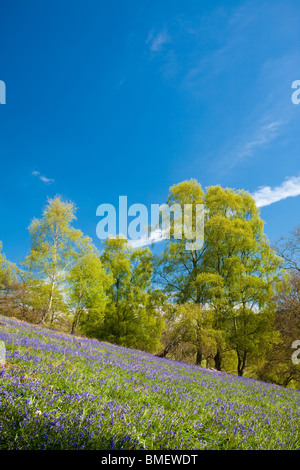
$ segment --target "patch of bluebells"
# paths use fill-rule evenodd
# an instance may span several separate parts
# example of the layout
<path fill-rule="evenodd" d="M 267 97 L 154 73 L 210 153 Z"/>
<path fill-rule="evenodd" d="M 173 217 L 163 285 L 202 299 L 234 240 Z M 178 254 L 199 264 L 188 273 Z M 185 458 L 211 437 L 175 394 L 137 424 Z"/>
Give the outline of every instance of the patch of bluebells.
<path fill-rule="evenodd" d="M 249 379 L 209 370 L 167 359 L 159 358 L 147 353 L 85 338 L 80 338 L 17 321 L 11 318 L 1 317 L 0 340 L 5 341 L 7 364 L 0 368 L 0 449 L 185 449 L 300 449 L 300 428 L 299 424 L 300 392 Z"/>

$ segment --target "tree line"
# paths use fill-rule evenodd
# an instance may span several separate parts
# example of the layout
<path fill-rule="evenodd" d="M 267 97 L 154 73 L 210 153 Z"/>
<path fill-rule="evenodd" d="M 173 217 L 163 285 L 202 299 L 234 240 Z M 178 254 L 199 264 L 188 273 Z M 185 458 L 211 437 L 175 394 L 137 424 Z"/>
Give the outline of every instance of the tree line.
<path fill-rule="evenodd" d="M 76 206 L 59 196 L 48 200 L 41 218 L 32 220 L 29 229 L 31 244 L 30 251 L 19 266 L 8 261 L 0 248 L 0 313 L 52 328 L 154 353 L 160 356 L 193 363 L 203 367 L 235 373 L 287 386 L 298 387 L 300 382 L 300 367 L 291 362 L 291 343 L 300 338 L 300 229 L 296 229 L 290 239 L 281 241 L 273 248 L 264 232 L 264 224 L 252 196 L 245 191 L 212 186 L 204 190 L 196 180 L 189 180 L 170 187 L 166 203 L 170 205 L 201 204 L 205 205 L 204 243 L 201 249 L 186 250 L 186 239 L 175 239 L 173 223 L 170 239 L 166 240 L 161 254 L 155 256 L 149 248 L 133 249 L 123 236 L 105 239 L 100 254 L 90 238 L 74 227 L 76 216 Z"/>

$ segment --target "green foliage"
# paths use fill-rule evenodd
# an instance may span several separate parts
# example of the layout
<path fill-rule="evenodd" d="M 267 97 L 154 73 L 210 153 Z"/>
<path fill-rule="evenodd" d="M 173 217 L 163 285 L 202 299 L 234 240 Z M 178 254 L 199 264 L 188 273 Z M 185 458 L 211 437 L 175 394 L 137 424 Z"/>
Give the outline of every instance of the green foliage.
<path fill-rule="evenodd" d="M 277 290 L 276 299 L 277 305 L 275 317 L 275 324 L 278 335 L 278 340 L 268 355 L 267 361 L 261 364 L 256 372 L 258 377 L 263 380 L 278 384 L 279 385 L 299 388 L 300 384 L 300 369 L 299 364 L 294 364 L 291 358 L 292 352 L 292 344 L 300 338 L 300 274 L 297 268 L 292 270 L 290 276 L 282 283 L 281 288 Z M 293 257 L 289 262 L 293 263 Z"/>
<path fill-rule="evenodd" d="M 56 311 L 58 305 L 66 310 L 63 299 L 64 285 L 66 278 L 66 274 L 73 262 L 79 240 L 82 236 L 81 231 L 77 230 L 70 225 L 75 219 L 75 208 L 74 204 L 63 201 L 58 195 L 53 199 L 49 199 L 45 208 L 41 219 L 34 219 L 30 225 L 29 230 L 31 237 L 31 250 L 24 263 L 24 267 L 35 284 L 35 290 L 40 299 L 46 300 L 43 309 L 44 313 L 41 321 L 49 321 L 51 325 L 55 318 Z"/>
<path fill-rule="evenodd" d="M 238 374 L 243 375 L 248 358 L 264 355 L 276 337 L 273 326 L 275 306 L 273 300 L 274 290 L 280 279 L 280 259 L 271 248 L 263 230 L 263 224 L 253 198 L 247 192 L 223 189 L 219 186 L 209 187 L 204 195 L 200 185 L 194 179 L 179 184 L 170 188 L 168 202 L 183 204 L 199 204 L 204 203 L 206 211 L 205 218 L 205 241 L 201 250 L 185 250 L 185 237 L 181 240 L 171 239 L 156 265 L 157 280 L 163 284 L 166 293 L 172 293 L 175 302 L 182 304 L 192 302 L 205 308 L 209 307 L 214 313 L 214 328 L 226 338 L 227 346 L 236 351 L 238 362 Z M 201 347 L 199 342 L 198 351 L 201 358 Z"/>
<path fill-rule="evenodd" d="M 205 308 L 200 305 L 192 304 L 187 304 L 183 305 L 180 305 L 178 309 L 179 320 L 181 327 L 182 340 L 195 346 L 196 352 L 196 364 L 201 365 L 204 358 L 214 357 L 217 351 L 216 332 L 213 326 L 213 315 L 211 310 Z"/>
<path fill-rule="evenodd" d="M 160 343 L 160 337 L 163 324 L 159 311 L 160 299 L 156 292 L 151 290 L 152 267 L 153 255 L 149 249 L 142 249 L 132 250 L 126 240 L 122 238 L 109 239 L 105 242 L 101 260 L 112 281 L 107 293 L 108 299 L 103 323 L 94 333 L 95 337 L 120 345 L 140 348 L 149 351 L 155 351 Z"/>
<path fill-rule="evenodd" d="M 105 309 L 107 301 L 106 292 L 111 283 L 111 277 L 105 271 L 98 254 L 90 239 L 85 237 L 80 250 L 67 276 L 68 285 L 69 301 L 70 306 L 74 311 L 74 316 L 71 333 L 75 333 L 76 328 L 81 324 L 83 330 L 87 333 L 93 333 L 103 322 Z"/>
<path fill-rule="evenodd" d="M 282 313 L 287 308 L 277 310 L 275 323 L 276 304 L 284 298 L 287 303 L 289 315 L 298 316 L 298 306 L 288 302 L 286 289 L 288 277 L 282 269 L 282 264 L 299 273 L 298 255 L 300 229 L 295 230 L 293 237 L 278 247 L 279 257 L 272 248 L 264 232 L 264 223 L 251 195 L 244 191 L 213 186 L 203 190 L 197 180 L 193 179 L 171 186 L 166 203 L 182 208 L 182 226 L 185 220 L 184 206 L 200 204 L 205 206 L 204 244 L 200 250 L 195 244 L 190 251 L 185 243 L 191 241 L 187 234 L 180 239 L 175 236 L 177 217 L 171 212 L 171 235 L 161 256 L 154 256 L 149 249 L 132 249 L 125 238 L 106 239 L 101 256 L 90 239 L 73 227 L 76 209 L 73 203 L 64 201 L 60 196 L 48 200 L 41 219 L 34 219 L 30 225 L 31 249 L 21 270 L 5 259 L 0 241 L 0 307 L 2 312 L 37 323 L 93 337 L 113 343 L 176 358 L 193 357 L 196 364 L 223 370 L 237 370 L 238 375 L 257 373 L 271 380 L 286 384 L 297 376 L 287 363 L 289 354 L 286 346 L 284 354 L 279 352 L 281 344 L 291 340 L 295 333 L 293 328 L 287 333 Z M 268 356 L 275 366 L 265 367 Z M 195 231 L 196 224 L 194 219 L 191 230 Z"/>
<path fill-rule="evenodd" d="M 18 270 L 17 266 L 6 259 L 5 255 L 2 251 L 3 246 L 1 240 L 0 242 L 0 291 L 8 283 L 12 282 L 16 277 Z"/>

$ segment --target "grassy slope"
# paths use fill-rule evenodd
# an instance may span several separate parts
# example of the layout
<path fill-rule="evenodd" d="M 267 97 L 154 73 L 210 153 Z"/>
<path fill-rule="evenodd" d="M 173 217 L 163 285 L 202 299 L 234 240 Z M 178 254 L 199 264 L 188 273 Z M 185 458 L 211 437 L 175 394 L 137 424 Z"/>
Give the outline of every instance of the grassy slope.
<path fill-rule="evenodd" d="M 34 326 L 4 317 L 0 317 L 0 339 L 6 343 L 6 366 L 0 366 L 0 448 L 9 449 L 197 449 L 300 449 L 299 407 L 300 401 L 300 392 L 252 380 L 207 370 L 170 360 L 157 358 L 149 354 L 87 339 L 75 337 Z"/>

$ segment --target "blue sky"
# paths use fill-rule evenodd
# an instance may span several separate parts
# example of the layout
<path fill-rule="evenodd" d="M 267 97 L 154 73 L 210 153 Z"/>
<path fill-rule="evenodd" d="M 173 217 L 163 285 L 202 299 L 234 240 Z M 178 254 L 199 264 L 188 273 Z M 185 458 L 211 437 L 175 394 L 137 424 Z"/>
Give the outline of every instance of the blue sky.
<path fill-rule="evenodd" d="M 104 202 L 117 205 L 119 195 L 128 195 L 128 204 L 139 203 L 147 205 L 165 202 L 170 185 L 195 177 L 205 187 L 218 184 L 235 189 L 244 188 L 256 196 L 267 234 L 272 242 L 289 233 L 300 221 L 300 138 L 300 106 L 292 103 L 292 82 L 300 79 L 300 4 L 298 0 L 288 1 L 110 0 L 10 1 L 2 0 L 0 20 L 0 79 L 6 83 L 6 105 L 0 105 L 0 235 L 7 257 L 16 262 L 26 254 L 30 246 L 27 228 L 33 217 L 40 217 L 47 198 L 59 194 L 75 202 L 78 208 L 76 224 L 100 246 L 96 236 L 96 207 Z"/>

